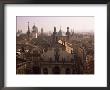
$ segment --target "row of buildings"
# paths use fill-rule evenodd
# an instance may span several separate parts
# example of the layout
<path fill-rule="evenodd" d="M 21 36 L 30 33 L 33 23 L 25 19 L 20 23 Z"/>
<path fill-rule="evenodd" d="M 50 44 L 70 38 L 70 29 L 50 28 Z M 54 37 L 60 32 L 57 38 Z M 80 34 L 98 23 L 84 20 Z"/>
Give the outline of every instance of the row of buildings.
<path fill-rule="evenodd" d="M 41 32 L 39 35 L 38 30 L 38 29 L 35 25 L 32 27 L 32 31 L 30 31 L 29 22 L 28 25 L 28 29 L 26 34 L 25 35 L 25 39 L 21 38 L 21 40 L 19 40 L 20 43 L 22 39 L 23 43 L 25 41 L 24 46 L 21 45 L 23 44 L 19 44 L 22 48 L 19 47 L 19 49 L 26 48 L 20 53 L 22 54 L 17 56 L 17 60 L 19 63 L 17 63 L 17 74 L 94 74 L 94 47 L 93 40 L 95 38 L 90 35 L 88 35 L 76 34 L 73 30 L 72 34 L 69 30 L 69 27 L 67 27 L 67 30 L 64 34 L 60 28 L 59 32 L 56 32 L 56 27 L 54 27 L 53 34 L 52 32 L 51 36 L 46 35 L 43 33 L 43 29 L 42 27 Z M 39 44 L 42 39 L 42 43 L 43 42 L 47 41 L 47 43 Z M 21 37 L 22 35 L 23 34 L 19 35 L 17 33 L 17 38 Z M 37 39 L 34 39 L 34 43 L 31 43 L 34 37 L 35 38 Z M 27 47 L 28 46 L 30 46 L 31 47 L 29 51 Z M 45 48 L 43 44 L 48 44 L 50 45 L 45 45 Z M 28 43 L 26 47 L 26 45 L 27 41 Z M 22 33 L 21 31 L 18 32 Z M 20 57 L 23 56 L 22 58 Z M 21 62 L 18 61 L 23 61 Z M 26 41 L 24 40 L 26 39 Z M 35 42 L 36 44 L 34 44 Z M 27 49 L 27 53 L 26 51 Z M 37 43 L 36 42 L 37 40 Z M 89 46 L 86 46 L 87 45 Z"/>

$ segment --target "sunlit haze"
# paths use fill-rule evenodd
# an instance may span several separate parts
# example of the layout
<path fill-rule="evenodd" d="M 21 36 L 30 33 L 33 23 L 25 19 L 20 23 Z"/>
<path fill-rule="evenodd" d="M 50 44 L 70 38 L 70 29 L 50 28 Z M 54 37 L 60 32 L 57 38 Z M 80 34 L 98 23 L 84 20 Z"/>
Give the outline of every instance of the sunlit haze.
<path fill-rule="evenodd" d="M 90 16 L 92 17 L 88 16 L 90 17 L 74 17 L 76 16 L 72 17 L 73 16 L 69 17 L 71 16 L 67 17 L 63 17 L 59 16 L 61 17 L 57 17 L 51 16 L 53 17 L 48 16 L 50 17 L 46 16 L 45 17 L 43 16 L 34 16 L 36 17 L 32 16 L 19 16 L 15 17 L 17 18 L 17 31 L 20 30 L 22 30 L 24 33 L 27 32 L 28 28 L 28 21 L 29 23 L 30 30 L 32 30 L 32 26 L 35 24 L 38 28 L 38 31 L 41 32 L 41 28 L 43 28 L 44 32 L 53 32 L 54 30 L 54 26 L 56 27 L 57 31 L 59 31 L 61 26 L 61 30 L 64 32 L 68 31 L 67 30 L 67 28 L 68 26 L 70 31 L 74 30 L 74 32 L 93 32 L 94 30 L 94 17 Z"/>

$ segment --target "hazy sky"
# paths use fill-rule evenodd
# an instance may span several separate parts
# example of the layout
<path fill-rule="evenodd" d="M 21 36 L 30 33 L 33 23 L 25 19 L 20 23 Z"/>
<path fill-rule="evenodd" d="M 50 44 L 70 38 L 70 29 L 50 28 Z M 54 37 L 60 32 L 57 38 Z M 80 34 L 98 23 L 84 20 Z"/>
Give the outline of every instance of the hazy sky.
<path fill-rule="evenodd" d="M 44 31 L 45 32 L 49 31 L 53 32 L 54 28 L 55 25 L 58 32 L 60 28 L 61 26 L 61 30 L 65 32 L 67 31 L 67 27 L 71 28 L 69 29 L 70 31 L 74 29 L 75 32 L 90 32 L 92 31 L 93 33 L 94 29 L 94 17 L 52 17 L 54 16 L 50 17 L 46 17 L 42 16 L 43 17 L 35 16 L 37 17 L 31 16 L 33 17 L 29 16 L 17 16 L 17 30 L 20 29 L 21 31 L 21 28 L 23 32 L 27 32 L 28 26 L 28 20 L 29 22 L 30 30 L 32 30 L 32 26 L 35 24 L 38 28 L 39 33 L 40 32 L 42 27 Z"/>

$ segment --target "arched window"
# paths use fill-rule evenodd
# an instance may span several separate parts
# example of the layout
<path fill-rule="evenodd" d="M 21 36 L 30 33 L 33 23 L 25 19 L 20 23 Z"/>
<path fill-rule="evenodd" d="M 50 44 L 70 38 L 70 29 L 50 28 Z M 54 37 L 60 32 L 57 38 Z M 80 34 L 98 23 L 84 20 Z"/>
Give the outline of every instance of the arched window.
<path fill-rule="evenodd" d="M 38 66 L 34 66 L 33 69 L 33 74 L 41 74 L 41 68 Z"/>
<path fill-rule="evenodd" d="M 66 74 L 71 74 L 71 70 L 68 68 L 66 68 L 65 73 Z"/>
<path fill-rule="evenodd" d="M 57 66 L 55 66 L 52 70 L 53 74 L 60 74 L 60 68 Z"/>
<path fill-rule="evenodd" d="M 48 74 L 48 69 L 46 68 L 43 69 L 43 74 Z"/>

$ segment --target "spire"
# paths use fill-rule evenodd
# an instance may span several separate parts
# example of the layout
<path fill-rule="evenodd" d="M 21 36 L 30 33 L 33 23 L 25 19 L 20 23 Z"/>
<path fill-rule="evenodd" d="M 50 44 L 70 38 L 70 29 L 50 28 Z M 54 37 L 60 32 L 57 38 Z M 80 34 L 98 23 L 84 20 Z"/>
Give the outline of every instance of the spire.
<path fill-rule="evenodd" d="M 60 29 L 58 33 L 59 36 L 62 36 L 62 32 L 61 27 L 60 25 Z"/>
<path fill-rule="evenodd" d="M 29 24 L 29 20 L 28 23 L 28 32 L 30 32 Z"/>
<path fill-rule="evenodd" d="M 54 25 L 54 32 L 56 32 L 56 27 Z"/>
<path fill-rule="evenodd" d="M 30 33 L 29 22 L 28 23 L 28 32 L 27 30 L 28 39 L 30 37 Z"/>

